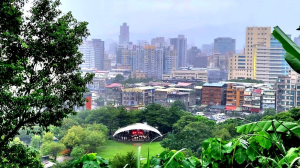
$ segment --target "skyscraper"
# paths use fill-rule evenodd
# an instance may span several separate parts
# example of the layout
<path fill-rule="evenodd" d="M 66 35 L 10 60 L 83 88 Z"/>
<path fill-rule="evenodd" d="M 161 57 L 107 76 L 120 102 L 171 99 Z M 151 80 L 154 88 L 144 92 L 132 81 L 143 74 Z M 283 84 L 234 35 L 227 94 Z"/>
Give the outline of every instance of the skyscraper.
<path fill-rule="evenodd" d="M 92 39 L 94 51 L 95 57 L 95 68 L 97 68 L 99 70 L 103 70 L 104 68 L 104 41 L 103 41 L 100 39 Z"/>
<path fill-rule="evenodd" d="M 121 25 L 120 28 L 119 43 L 119 44 L 123 44 L 129 42 L 129 26 L 127 26 L 127 23 L 123 23 L 122 27 Z"/>
<path fill-rule="evenodd" d="M 201 50 L 194 46 L 195 47 L 192 47 L 188 50 L 187 55 L 187 59 L 188 65 L 193 65 L 193 67 L 196 67 L 196 60 L 197 54 L 198 56 L 201 52 Z"/>
<path fill-rule="evenodd" d="M 96 68 L 99 70 L 103 70 L 104 68 L 104 41 L 103 41 L 100 39 L 93 39 L 91 40 L 84 40 L 82 45 L 79 47 L 79 51 L 83 54 L 83 57 L 82 57 L 85 62 L 81 64 L 81 67 L 90 68 Z"/>
<path fill-rule="evenodd" d="M 170 45 L 173 45 L 175 47 L 176 53 L 176 69 L 180 69 L 178 68 L 187 66 L 187 39 L 183 36 L 185 35 L 178 35 L 178 38 L 171 38 L 170 41 Z"/>
<path fill-rule="evenodd" d="M 153 45 L 161 47 L 165 45 L 165 41 L 164 37 L 155 37 L 157 38 L 153 38 L 151 41 L 151 45 Z"/>
<path fill-rule="evenodd" d="M 236 45 L 236 40 L 228 37 L 220 37 L 215 39 L 214 40 L 214 53 L 222 53 L 220 54 L 225 55 L 229 53 L 235 54 L 233 53 L 235 53 Z"/>
<path fill-rule="evenodd" d="M 294 42 L 299 46 L 300 46 L 300 34 L 299 36 L 294 38 Z"/>

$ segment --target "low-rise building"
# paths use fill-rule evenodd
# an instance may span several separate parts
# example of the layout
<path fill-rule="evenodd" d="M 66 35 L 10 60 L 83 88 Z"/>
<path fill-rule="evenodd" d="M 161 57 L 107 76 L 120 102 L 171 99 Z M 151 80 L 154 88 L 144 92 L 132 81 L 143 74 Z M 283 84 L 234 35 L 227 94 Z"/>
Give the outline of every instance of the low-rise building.
<path fill-rule="evenodd" d="M 135 74 L 135 78 L 140 79 L 145 79 L 146 77 L 146 73 L 139 71 L 141 70 L 136 70 Z"/>
<path fill-rule="evenodd" d="M 122 105 L 122 84 L 118 83 L 114 83 L 108 86 L 106 86 L 105 96 L 105 100 L 107 104 L 111 104 L 111 103 L 115 105 Z"/>
<path fill-rule="evenodd" d="M 172 74 L 163 74 L 163 80 L 174 79 L 185 79 L 185 80 L 189 79 L 200 80 L 204 82 L 206 82 L 208 81 L 207 70 L 205 69 L 197 68 L 199 69 L 187 70 L 174 70 L 170 73 Z"/>
<path fill-rule="evenodd" d="M 155 89 L 154 94 L 154 103 L 160 104 L 165 107 L 168 107 L 168 94 L 169 94 L 175 89 L 171 88 L 166 88 L 168 89 Z"/>
<path fill-rule="evenodd" d="M 122 89 L 122 105 L 127 106 L 146 106 L 152 103 L 153 103 L 154 93 L 154 88 L 152 87 L 147 86 L 145 87 L 139 87 Z"/>
<path fill-rule="evenodd" d="M 202 104 L 205 105 L 211 105 L 209 106 L 218 105 L 225 105 L 226 103 L 226 92 L 227 84 L 223 83 L 205 83 L 202 87 Z"/>
<path fill-rule="evenodd" d="M 234 106 L 235 108 L 237 107 L 241 107 L 243 105 L 244 101 L 244 94 L 245 86 L 238 84 L 231 83 L 227 85 L 227 89 L 226 102 L 226 106 Z"/>

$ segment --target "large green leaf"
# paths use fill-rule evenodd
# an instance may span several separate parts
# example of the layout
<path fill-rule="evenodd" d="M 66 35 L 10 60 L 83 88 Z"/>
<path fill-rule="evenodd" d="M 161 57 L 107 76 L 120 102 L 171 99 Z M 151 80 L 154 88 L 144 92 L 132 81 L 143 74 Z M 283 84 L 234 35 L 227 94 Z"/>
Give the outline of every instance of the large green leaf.
<path fill-rule="evenodd" d="M 234 147 L 232 142 L 230 142 L 224 145 L 222 145 L 222 152 L 225 153 L 231 153 Z"/>
<path fill-rule="evenodd" d="M 245 161 L 247 157 L 246 152 L 246 150 L 242 148 L 238 148 L 235 153 L 234 156 L 235 160 L 240 164 L 241 164 Z"/>
<path fill-rule="evenodd" d="M 276 27 L 274 27 L 273 35 L 282 45 L 286 52 L 285 59 L 287 62 L 292 68 L 294 70 L 298 73 L 300 73 L 300 47 L 295 44 L 277 25 Z"/>
<path fill-rule="evenodd" d="M 268 150 L 272 145 L 272 141 L 270 140 L 270 136 L 269 136 L 263 131 L 261 131 L 257 134 L 259 135 L 255 137 L 256 141 L 258 142 L 260 146 Z"/>
<path fill-rule="evenodd" d="M 255 122 L 239 126 L 235 130 L 239 133 L 251 134 L 249 133 L 259 132 L 262 130 L 269 132 L 273 132 L 274 130 L 273 125 L 274 125 L 277 133 L 278 132 L 286 133 L 288 130 L 289 129 L 294 133 L 299 136 L 300 136 L 300 127 L 297 123 L 289 122 L 285 122 L 273 120 L 269 121 L 263 121 Z M 273 121 L 273 124 L 272 123 Z M 250 129 L 247 129 L 248 128 Z"/>
<path fill-rule="evenodd" d="M 254 161 L 259 154 L 259 147 L 256 142 L 252 141 L 254 142 L 251 142 L 246 151 L 247 154 L 251 161 Z"/>
<path fill-rule="evenodd" d="M 299 156 L 298 152 L 298 148 L 290 148 L 285 157 L 279 161 L 279 164 L 282 165 L 286 163 L 290 163 L 296 158 Z"/>
<path fill-rule="evenodd" d="M 211 145 L 211 149 L 212 147 L 211 153 L 212 157 L 216 160 L 220 160 L 222 158 L 223 154 L 221 148 L 221 143 L 217 142 L 212 142 Z"/>

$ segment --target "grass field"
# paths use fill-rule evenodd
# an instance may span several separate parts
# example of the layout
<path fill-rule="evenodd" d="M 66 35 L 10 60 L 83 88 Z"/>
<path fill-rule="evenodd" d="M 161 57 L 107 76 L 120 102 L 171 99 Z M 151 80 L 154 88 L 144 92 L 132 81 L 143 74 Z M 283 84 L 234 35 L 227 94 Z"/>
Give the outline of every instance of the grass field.
<path fill-rule="evenodd" d="M 165 148 L 161 147 L 160 142 L 153 142 L 149 145 L 149 143 L 143 143 L 137 142 L 139 143 L 127 142 L 119 142 L 111 140 L 109 140 L 106 145 L 97 152 L 97 155 L 100 156 L 105 159 L 113 158 L 115 154 L 120 153 L 123 155 L 127 154 L 127 152 L 133 151 L 137 154 L 138 146 L 141 146 L 141 158 L 147 158 L 148 148 L 148 146 L 150 150 L 150 157 L 154 156 L 164 151 L 164 149 Z"/>

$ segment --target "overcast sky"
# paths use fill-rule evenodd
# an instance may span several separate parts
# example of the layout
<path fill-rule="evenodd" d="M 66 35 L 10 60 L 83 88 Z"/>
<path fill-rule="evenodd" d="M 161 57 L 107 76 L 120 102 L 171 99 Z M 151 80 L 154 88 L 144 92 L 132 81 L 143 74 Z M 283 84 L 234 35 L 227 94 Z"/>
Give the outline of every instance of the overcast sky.
<path fill-rule="evenodd" d="M 245 31 L 247 26 L 264 26 L 273 27 L 279 25 L 287 34 L 292 34 L 292 38 L 299 36 L 300 32 L 295 30 L 300 24 L 299 10 L 300 6 L 300 0 L 61 0 L 62 4 L 60 8 L 65 13 L 71 10 L 76 20 L 89 22 L 88 27 L 91 33 L 90 38 L 99 38 L 103 40 L 112 39 L 118 42 L 119 30 L 120 25 L 125 22 L 129 25 L 130 37 L 130 41 L 135 43 L 139 40 L 146 40 L 150 42 L 152 38 L 161 36 L 167 38 L 177 37 L 179 33 L 186 36 L 189 45 L 194 45 L 199 47 L 203 44 L 211 44 L 216 37 L 230 37 L 236 39 L 236 49 L 243 49 L 245 41 Z"/>

